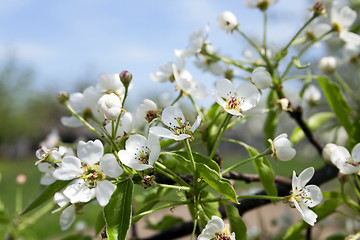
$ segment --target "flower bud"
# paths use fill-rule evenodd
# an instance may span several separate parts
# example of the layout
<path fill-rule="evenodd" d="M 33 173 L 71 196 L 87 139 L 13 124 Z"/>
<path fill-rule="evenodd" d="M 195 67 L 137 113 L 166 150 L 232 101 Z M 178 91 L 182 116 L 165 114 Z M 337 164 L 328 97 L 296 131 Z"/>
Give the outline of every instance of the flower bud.
<path fill-rule="evenodd" d="M 101 97 L 98 101 L 97 106 L 99 112 L 103 113 L 105 118 L 109 120 L 116 120 L 119 116 L 121 112 L 122 106 L 121 100 L 120 99 L 116 94 L 112 93 L 110 94 L 106 94 Z"/>
<path fill-rule="evenodd" d="M 281 109 L 284 111 L 292 111 L 292 109 L 290 107 L 290 103 L 289 99 L 285 98 L 281 98 L 283 99 L 277 99 L 279 100 L 275 101 L 281 105 Z"/>
<path fill-rule="evenodd" d="M 335 57 L 330 56 L 328 57 L 324 57 L 320 59 L 319 66 L 322 71 L 326 74 L 331 74 L 335 72 L 337 68 L 337 61 Z"/>
<path fill-rule="evenodd" d="M 325 17 L 326 17 L 327 13 L 326 15 L 326 10 L 324 4 L 320 2 L 316 2 L 314 6 L 308 10 L 313 11 L 314 11 L 314 16 L 317 16 L 315 17 L 322 15 Z"/>
<path fill-rule="evenodd" d="M 18 176 L 17 174 L 16 181 L 18 185 L 23 185 L 27 180 L 27 178 L 25 174 L 19 174 Z"/>
<path fill-rule="evenodd" d="M 321 93 L 319 89 L 315 86 L 313 85 L 309 85 L 304 92 L 303 97 L 304 100 L 311 106 L 316 106 L 319 102 L 321 98 Z"/>
<path fill-rule="evenodd" d="M 272 79 L 270 73 L 263 67 L 258 67 L 252 72 L 251 79 L 253 83 L 254 83 L 257 88 L 261 89 L 265 89 L 271 86 L 272 84 Z"/>
<path fill-rule="evenodd" d="M 287 134 L 283 133 L 276 137 L 273 141 L 270 138 L 269 141 L 271 143 L 271 147 L 272 151 L 273 152 L 271 156 L 273 156 L 277 158 L 282 161 L 287 161 L 293 159 L 296 154 L 296 150 L 292 147 L 291 141 L 286 137 L 288 137 Z"/>
<path fill-rule="evenodd" d="M 69 93 L 67 92 L 61 91 L 63 92 L 59 92 L 57 95 L 57 99 L 60 104 L 64 104 L 65 102 L 69 100 Z"/>
<path fill-rule="evenodd" d="M 224 11 L 218 16 L 217 21 L 218 19 L 218 24 L 220 28 L 225 30 L 228 31 L 232 32 L 239 24 L 235 15 L 229 11 Z"/>
<path fill-rule="evenodd" d="M 120 78 L 120 79 L 123 84 L 125 88 L 129 88 L 128 87 L 133 77 L 131 73 L 125 70 L 124 70 L 119 74 Z"/>
<path fill-rule="evenodd" d="M 150 175 L 146 175 L 142 180 L 142 186 L 145 188 L 151 187 L 155 187 L 156 186 L 155 177 L 154 175 L 148 176 Z"/>

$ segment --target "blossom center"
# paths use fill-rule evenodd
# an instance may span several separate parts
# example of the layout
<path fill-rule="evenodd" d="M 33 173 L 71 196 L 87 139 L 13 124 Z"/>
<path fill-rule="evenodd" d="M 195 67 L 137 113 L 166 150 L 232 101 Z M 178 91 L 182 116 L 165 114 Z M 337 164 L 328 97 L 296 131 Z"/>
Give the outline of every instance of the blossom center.
<path fill-rule="evenodd" d="M 83 167 L 83 173 L 81 176 L 82 179 L 91 187 L 96 187 L 96 185 L 97 181 L 101 181 L 101 180 L 105 179 L 106 175 L 100 170 L 98 165 L 89 166 L 85 165 Z"/>
<path fill-rule="evenodd" d="M 220 233 L 215 233 L 215 237 L 210 240 L 231 240 L 231 238 L 224 232 L 218 232 Z"/>
<path fill-rule="evenodd" d="M 360 166 L 360 162 L 355 162 L 351 156 L 349 157 L 348 158 L 346 162 L 345 160 L 345 163 L 350 164 L 352 166 L 356 167 Z"/>
<path fill-rule="evenodd" d="M 295 192 L 296 193 L 293 193 L 290 199 L 290 200 L 295 201 L 299 202 L 298 203 L 302 202 L 306 204 L 311 203 L 312 203 L 312 198 L 310 196 L 310 192 L 306 189 L 304 188 L 298 189 L 296 187 Z"/>
<path fill-rule="evenodd" d="M 146 114 L 145 119 L 150 123 L 153 119 L 157 118 L 157 112 L 153 110 L 148 110 L 150 111 L 146 111 Z"/>
<path fill-rule="evenodd" d="M 244 100 L 244 98 L 242 97 L 237 98 L 236 96 L 232 96 L 228 98 L 227 101 L 226 109 L 233 109 L 238 111 L 241 112 L 240 106 L 243 104 Z"/>
<path fill-rule="evenodd" d="M 141 149 L 137 148 L 138 153 L 135 153 L 135 159 L 136 159 L 142 164 L 149 164 L 149 159 L 151 151 L 147 146 L 142 146 Z"/>
<path fill-rule="evenodd" d="M 182 118 L 180 117 L 176 117 L 178 118 L 174 118 L 177 122 L 178 126 L 174 126 L 173 129 L 174 133 L 178 135 L 185 134 L 190 134 L 190 129 L 191 129 L 190 125 L 188 121 L 184 123 L 182 122 Z"/>

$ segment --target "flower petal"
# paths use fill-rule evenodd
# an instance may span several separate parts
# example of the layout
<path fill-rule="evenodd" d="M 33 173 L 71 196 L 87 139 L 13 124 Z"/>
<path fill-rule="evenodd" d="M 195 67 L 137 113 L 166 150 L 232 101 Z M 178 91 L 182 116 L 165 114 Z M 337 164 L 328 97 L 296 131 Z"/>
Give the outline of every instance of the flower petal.
<path fill-rule="evenodd" d="M 290 160 L 294 158 L 296 154 L 296 150 L 294 148 L 288 147 L 281 147 L 276 149 L 276 157 L 282 161 L 286 161 Z"/>
<path fill-rule="evenodd" d="M 103 145 L 101 141 L 97 139 L 98 140 L 93 141 L 89 141 L 86 143 L 82 141 L 79 142 L 78 147 L 77 153 L 79 158 L 81 159 L 81 161 L 91 166 L 100 161 L 100 159 L 103 155 L 104 151 Z"/>
<path fill-rule="evenodd" d="M 298 177 L 299 183 L 301 187 L 304 187 L 310 180 L 313 176 L 315 171 L 313 167 L 308 167 L 310 168 L 307 168 L 300 173 Z"/>
<path fill-rule="evenodd" d="M 104 180 L 98 182 L 96 188 L 95 187 L 95 192 L 96 198 L 99 203 L 99 205 L 103 207 L 107 205 L 112 195 L 116 188 L 116 186 L 110 182 L 106 180 Z"/>
<path fill-rule="evenodd" d="M 59 192 L 56 192 L 54 195 L 54 199 L 59 206 L 62 207 L 66 205 L 68 202 L 69 204 L 69 200 L 63 193 Z"/>
<path fill-rule="evenodd" d="M 91 200 L 94 197 L 95 193 L 94 189 L 90 189 L 86 184 L 84 180 L 80 179 L 75 179 L 63 192 L 63 194 L 68 198 L 69 198 L 71 203 L 82 202 L 87 202 Z"/>
<path fill-rule="evenodd" d="M 126 151 L 127 151 L 131 154 L 138 153 L 144 146 L 148 147 L 148 143 L 146 138 L 143 136 L 139 134 L 133 134 L 135 135 L 131 135 L 127 140 L 125 144 Z"/>
<path fill-rule="evenodd" d="M 99 165 L 100 170 L 104 172 L 107 175 L 113 178 L 115 178 L 119 176 L 123 173 L 123 169 L 121 168 L 114 155 L 112 154 L 105 154 L 101 159 Z"/>
<path fill-rule="evenodd" d="M 179 126 L 178 121 L 179 118 L 180 120 L 180 122 L 183 123 L 185 122 L 185 118 L 182 112 L 179 108 L 173 106 L 169 106 L 165 108 L 162 113 L 162 122 L 167 126 L 171 128 L 174 128 L 175 126 Z"/>
<path fill-rule="evenodd" d="M 68 229 L 72 224 L 75 220 L 76 217 L 75 212 L 76 207 L 73 204 L 65 208 L 60 216 L 60 222 L 61 230 L 64 231 Z"/>
<path fill-rule="evenodd" d="M 60 167 L 56 168 L 54 172 L 53 173 L 54 178 L 58 179 L 59 180 L 70 180 L 78 177 L 82 174 L 81 163 L 80 159 L 77 158 L 72 156 L 69 156 L 64 158 Z"/>
<path fill-rule="evenodd" d="M 201 116 L 200 113 L 197 117 L 197 118 L 190 130 L 192 132 L 194 132 L 199 126 L 201 122 Z"/>
<path fill-rule="evenodd" d="M 219 95 L 224 98 L 228 98 L 229 96 L 227 95 L 231 94 L 230 95 L 234 94 L 235 90 L 233 85 L 231 81 L 225 78 L 221 78 L 223 79 L 219 79 L 216 83 L 216 88 Z"/>
<path fill-rule="evenodd" d="M 315 185 L 309 185 L 304 188 L 309 192 L 311 200 L 307 204 L 307 206 L 312 208 L 313 207 L 317 205 L 322 201 L 323 197 L 323 195 L 319 187 Z"/>
<path fill-rule="evenodd" d="M 149 131 L 152 134 L 156 135 L 160 137 L 171 138 L 173 138 L 173 132 L 163 127 L 157 126 L 153 127 L 151 127 Z"/>

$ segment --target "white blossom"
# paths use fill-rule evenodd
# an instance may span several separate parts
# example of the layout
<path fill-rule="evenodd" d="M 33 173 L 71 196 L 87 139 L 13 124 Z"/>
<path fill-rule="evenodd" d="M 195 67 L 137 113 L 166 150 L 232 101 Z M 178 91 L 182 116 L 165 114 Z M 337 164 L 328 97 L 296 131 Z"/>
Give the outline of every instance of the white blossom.
<path fill-rule="evenodd" d="M 335 72 L 337 68 L 338 63 L 337 62 L 336 58 L 331 56 L 327 56 L 329 57 L 324 57 L 320 59 L 319 64 L 320 69 L 325 73 L 327 74 L 331 74 Z"/>
<path fill-rule="evenodd" d="M 156 103 L 149 99 L 144 99 L 142 104 L 139 105 L 137 109 L 137 117 L 141 120 L 145 120 L 149 123 L 153 121 L 154 119 L 158 118 L 158 113 L 159 111 L 157 106 Z"/>
<path fill-rule="evenodd" d="M 121 113 L 122 107 L 122 103 L 119 97 L 114 93 L 109 93 L 111 94 L 106 94 L 104 95 L 98 100 L 97 105 L 98 111 L 102 113 L 106 119 L 111 120 L 117 120 L 117 119 Z"/>
<path fill-rule="evenodd" d="M 270 73 L 263 67 L 257 67 L 257 69 L 256 67 L 252 73 L 251 78 L 251 79 L 257 88 L 261 89 L 265 89 L 271 86 L 272 84 L 272 79 Z"/>
<path fill-rule="evenodd" d="M 169 62 L 165 64 L 160 66 L 158 72 L 152 73 L 150 75 L 150 79 L 156 82 L 166 82 L 168 81 L 173 82 L 174 80 L 173 71 L 173 67 L 174 63 L 173 62 Z"/>
<path fill-rule="evenodd" d="M 240 85 L 235 89 L 231 81 L 227 79 L 223 78 L 224 79 L 219 79 L 216 83 L 216 87 L 217 91 L 213 91 L 213 96 L 218 104 L 223 107 L 225 111 L 233 115 L 238 116 L 242 116 L 244 112 L 250 110 L 256 106 L 260 99 L 260 95 L 258 89 L 252 84 L 248 83 L 244 83 Z"/>
<path fill-rule="evenodd" d="M 70 199 L 66 197 L 63 193 L 59 192 L 58 192 L 54 194 L 54 199 L 59 206 L 62 207 L 63 207 L 67 205 L 69 206 L 65 207 L 60 216 L 60 222 L 61 230 L 65 231 L 66 230 L 70 227 L 75 220 L 76 216 L 76 207 L 74 204 L 70 204 Z"/>
<path fill-rule="evenodd" d="M 187 70 L 183 69 L 184 70 L 178 70 L 175 64 L 173 66 L 173 71 L 175 80 L 179 88 L 187 94 L 192 96 L 193 97 L 198 99 L 202 99 L 208 96 L 207 92 L 206 91 L 206 86 L 203 84 L 195 81 L 191 74 Z"/>
<path fill-rule="evenodd" d="M 219 27 L 222 29 L 226 30 L 228 32 L 232 32 L 239 24 L 236 17 L 232 12 L 228 11 L 224 11 L 219 15 L 217 19 Z"/>
<path fill-rule="evenodd" d="M 339 169 L 340 173 L 345 174 L 352 174 L 356 173 L 360 171 L 360 143 L 358 143 L 353 149 L 350 155 L 349 151 L 344 147 L 335 145 L 334 147 L 333 144 L 330 153 L 330 161 Z"/>
<path fill-rule="evenodd" d="M 206 32 L 204 33 L 200 28 L 196 28 L 189 36 L 189 44 L 186 50 L 187 56 L 189 56 L 200 53 L 201 50 L 203 46 L 209 44 L 208 40 L 207 39 L 208 29 L 209 31 L 208 25 L 206 28 Z"/>
<path fill-rule="evenodd" d="M 132 133 L 135 131 L 135 126 L 134 119 L 133 115 L 129 112 L 126 112 L 121 116 L 119 125 L 118 126 L 116 134 L 116 138 L 120 138 Z M 112 130 L 113 126 L 111 122 L 110 122 L 105 125 L 105 130 L 112 135 Z"/>
<path fill-rule="evenodd" d="M 315 171 L 313 167 L 309 167 L 300 173 L 299 177 L 296 176 L 296 172 L 293 170 L 292 185 L 292 192 L 290 198 L 289 196 L 289 201 L 293 203 L 296 208 L 300 213 L 302 217 L 305 222 L 312 226 L 315 224 L 317 218 L 317 214 L 313 212 L 313 211 L 309 209 L 317 205 L 321 202 L 323 197 L 321 191 L 319 187 L 315 185 L 311 185 L 305 186 L 313 176 Z"/>
<path fill-rule="evenodd" d="M 321 98 L 321 93 L 319 89 L 314 85 L 310 84 L 305 90 L 303 96 L 303 98 L 310 106 L 318 104 Z"/>
<path fill-rule="evenodd" d="M 169 128 L 165 128 L 160 126 L 151 127 L 149 132 L 158 136 L 173 139 L 178 141 L 183 140 L 188 138 L 192 138 L 192 134 L 199 126 L 201 122 L 201 116 L 199 115 L 191 128 L 188 121 L 185 121 L 185 118 L 182 112 L 179 108 L 172 106 L 168 106 L 163 110 L 161 118 L 163 123 Z"/>
<path fill-rule="evenodd" d="M 95 197 L 99 203 L 100 206 L 105 206 L 109 201 L 111 196 L 117 187 L 105 178 L 108 176 L 114 178 L 120 176 L 123 172 L 122 168 L 118 164 L 114 155 L 112 154 L 107 154 L 103 155 L 104 151 L 104 147 L 99 139 L 94 141 L 89 141 L 86 143 L 82 141 L 79 142 L 77 152 L 78 157 L 70 156 L 64 158 L 60 167 L 55 169 L 53 176 L 59 180 L 69 180 L 74 179 L 65 189 L 63 193 L 68 199 L 69 197 L 71 203 L 82 202 L 87 202 Z"/>
<path fill-rule="evenodd" d="M 272 151 L 272 155 L 282 161 L 287 161 L 293 159 L 296 154 L 296 150 L 292 147 L 291 141 L 288 139 L 288 135 L 285 133 L 283 133 L 276 137 L 273 141 L 269 139 L 269 141 L 271 144 Z"/>
<path fill-rule="evenodd" d="M 236 240 L 235 237 L 235 233 L 230 233 L 228 224 L 225 224 L 222 219 L 216 216 L 212 216 L 211 221 L 210 219 L 206 226 L 203 230 L 202 233 L 198 236 L 198 240 Z"/>
<path fill-rule="evenodd" d="M 120 79 L 120 77 L 118 73 L 109 74 L 101 73 L 99 77 L 99 82 L 97 86 L 98 91 L 103 94 L 111 93 L 115 93 L 122 99 L 123 99 L 125 92 L 125 88 L 123 84 Z"/>
<path fill-rule="evenodd" d="M 347 43 L 355 44 L 356 45 L 360 45 L 360 35 L 357 34 L 350 31 L 350 28 L 355 21 L 357 17 L 357 15 L 356 11 L 352 10 L 349 6 L 345 5 L 343 1 L 334 1 L 331 10 L 331 22 L 332 26 L 336 26 L 339 33 L 339 37 L 344 41 Z"/>
<path fill-rule="evenodd" d="M 118 154 L 120 159 L 122 163 L 129 167 L 133 168 L 135 170 L 139 171 L 143 171 L 147 169 L 152 168 L 154 163 L 156 162 L 160 154 L 160 143 L 158 137 L 150 133 L 148 139 L 141 135 L 136 134 L 130 136 L 127 140 L 125 144 L 125 150 L 120 150 Z"/>
<path fill-rule="evenodd" d="M 269 6 L 274 4 L 279 0 L 245 0 L 245 6 L 249 7 L 250 8 L 259 8 L 261 9 L 265 8 L 265 9 Z"/>

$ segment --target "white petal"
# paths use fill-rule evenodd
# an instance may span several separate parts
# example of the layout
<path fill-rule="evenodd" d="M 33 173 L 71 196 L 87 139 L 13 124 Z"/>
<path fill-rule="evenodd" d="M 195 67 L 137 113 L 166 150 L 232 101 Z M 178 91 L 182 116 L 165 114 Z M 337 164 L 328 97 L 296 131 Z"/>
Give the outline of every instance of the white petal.
<path fill-rule="evenodd" d="M 177 118 L 178 119 L 180 119 L 180 122 L 183 123 L 185 122 L 185 118 L 182 112 L 179 108 L 173 106 L 169 106 L 165 108 L 162 113 L 162 122 L 167 126 L 171 128 L 174 128 L 175 126 L 179 126 Z"/>
<path fill-rule="evenodd" d="M 109 153 L 110 154 L 105 154 L 101 159 L 99 165 L 100 170 L 110 177 L 115 178 L 119 176 L 123 173 L 123 170 L 118 163 L 114 155 Z"/>
<path fill-rule="evenodd" d="M 103 207 L 107 205 L 112 195 L 116 188 L 116 186 L 110 182 L 106 180 L 102 180 L 104 181 L 99 181 L 97 184 L 95 194 L 96 194 L 96 198 L 99 203 L 99 205 Z"/>
<path fill-rule="evenodd" d="M 97 139 L 98 140 L 93 141 L 89 141 L 86 143 L 82 141 L 79 142 L 78 147 L 77 153 L 79 158 L 81 159 L 81 161 L 91 166 L 98 162 L 103 155 L 104 151 L 103 145 L 101 141 Z"/>
<path fill-rule="evenodd" d="M 298 179 L 300 183 L 301 187 L 304 187 L 310 180 L 313 176 L 315 171 L 313 167 L 309 167 L 304 170 L 299 174 Z"/>
<path fill-rule="evenodd" d="M 213 91 L 212 94 L 215 100 L 219 105 L 225 109 L 226 109 L 226 103 L 216 91 Z"/>
<path fill-rule="evenodd" d="M 69 198 L 71 203 L 82 202 L 87 202 L 91 200 L 93 198 L 95 194 L 95 190 L 94 189 L 90 189 L 82 179 L 75 179 L 63 192 L 63 194 L 68 198 Z"/>
<path fill-rule="evenodd" d="M 123 164 L 135 170 L 139 171 L 143 171 L 147 169 L 152 168 L 152 166 L 151 165 L 143 164 L 139 163 L 137 159 L 135 159 L 135 156 L 124 150 L 122 150 L 118 153 L 120 159 Z"/>
<path fill-rule="evenodd" d="M 216 83 L 216 88 L 219 95 L 224 98 L 228 98 L 228 94 L 232 95 L 233 94 L 235 90 L 233 85 L 231 81 L 225 78 L 221 78 L 223 79 L 219 79 Z"/>
<path fill-rule="evenodd" d="M 359 143 L 355 145 L 353 149 L 351 154 L 354 161 L 356 162 L 360 162 L 360 143 Z"/>
<path fill-rule="evenodd" d="M 149 158 L 149 165 L 151 165 L 151 166 L 156 162 L 159 157 L 161 149 L 160 143 L 158 137 L 156 135 L 150 134 L 149 135 L 148 139 L 151 152 Z"/>
<path fill-rule="evenodd" d="M 198 239 L 203 240 L 208 240 L 214 238 L 216 233 L 222 232 L 224 230 L 225 226 L 225 225 L 222 219 L 216 216 L 212 216 L 212 218 L 207 224 L 205 228 L 199 236 Z"/>
<path fill-rule="evenodd" d="M 61 117 L 61 119 L 60 120 L 63 125 L 67 127 L 73 127 L 73 128 L 82 126 L 83 124 L 79 119 L 74 116 L 69 116 L 71 117 Z"/>
<path fill-rule="evenodd" d="M 352 32 L 345 31 L 341 31 L 339 37 L 344 41 L 349 44 L 360 45 L 360 35 L 357 34 Z"/>
<path fill-rule="evenodd" d="M 277 149 L 276 150 L 276 157 L 282 161 L 286 161 L 290 160 L 294 158 L 296 154 L 296 150 L 293 148 L 285 147 L 281 147 Z"/>
<path fill-rule="evenodd" d="M 173 132 L 163 127 L 157 126 L 153 127 L 151 127 L 149 131 L 152 134 L 159 136 L 159 137 L 172 138 L 174 134 Z"/>
<path fill-rule="evenodd" d="M 40 184 L 45 185 L 49 185 L 55 182 L 57 179 L 53 177 L 52 173 L 54 172 L 47 172 L 49 173 L 45 173 L 42 177 L 40 181 Z"/>
<path fill-rule="evenodd" d="M 306 206 L 313 207 L 317 205 L 322 201 L 323 197 L 323 195 L 319 187 L 315 185 L 310 185 L 305 187 L 306 190 L 309 191 L 309 192 L 311 198 L 311 202 L 308 202 Z"/>
<path fill-rule="evenodd" d="M 240 107 L 241 107 L 242 111 L 246 111 L 256 106 L 260 99 L 260 94 L 257 88 L 252 84 L 246 82 L 246 83 L 241 84 L 236 90 L 236 92 L 238 95 L 238 97 L 242 97 L 244 98 L 244 102 L 243 103 Z"/>
<path fill-rule="evenodd" d="M 71 156 L 69 156 L 64 158 L 60 167 L 56 168 L 54 172 L 53 173 L 54 178 L 58 179 L 59 180 L 70 180 L 79 177 L 82 173 L 83 172 L 81 168 L 81 162 L 78 158 Z"/>
<path fill-rule="evenodd" d="M 63 193 L 59 192 L 56 192 L 54 195 L 54 199 L 59 206 L 62 207 L 66 205 L 68 202 L 69 204 L 69 200 Z"/>
<path fill-rule="evenodd" d="M 133 115 L 129 112 L 127 112 L 123 114 L 121 118 L 121 124 L 124 132 L 129 133 L 133 131 L 134 125 L 134 120 Z"/>
<path fill-rule="evenodd" d="M 314 226 L 315 223 L 317 218 L 317 214 L 308 208 L 304 205 L 301 204 L 300 207 L 302 210 L 302 214 L 303 220 L 307 223 L 312 226 Z"/>
<path fill-rule="evenodd" d="M 135 135 L 131 135 L 127 140 L 125 144 L 126 152 L 127 150 L 130 154 L 139 153 L 140 150 L 144 147 L 148 147 L 148 143 L 146 138 L 144 136 L 137 134 L 133 134 Z"/>
<path fill-rule="evenodd" d="M 332 150 L 331 153 L 330 159 L 332 163 L 338 167 L 344 163 L 344 162 L 348 161 L 349 157 L 351 157 L 349 152 L 346 148 L 341 146 L 338 146 Z"/>
<path fill-rule="evenodd" d="M 75 205 L 71 205 L 67 207 L 66 207 L 63 211 L 60 217 L 60 222 L 61 230 L 65 231 L 66 230 L 70 227 L 75 220 L 76 217 L 75 212 Z"/>
<path fill-rule="evenodd" d="M 197 118 L 190 130 L 192 132 L 194 132 L 199 126 L 201 122 L 201 116 L 200 113 L 197 117 Z"/>

